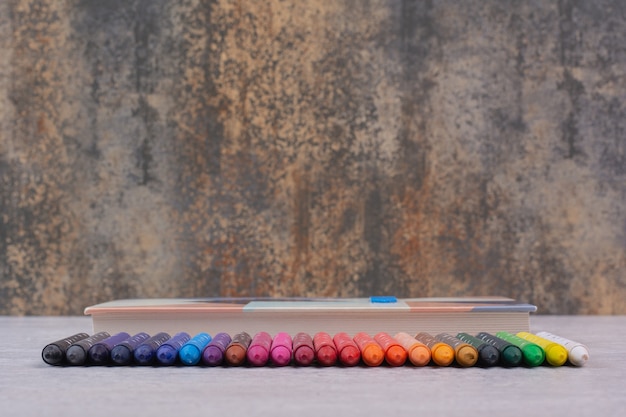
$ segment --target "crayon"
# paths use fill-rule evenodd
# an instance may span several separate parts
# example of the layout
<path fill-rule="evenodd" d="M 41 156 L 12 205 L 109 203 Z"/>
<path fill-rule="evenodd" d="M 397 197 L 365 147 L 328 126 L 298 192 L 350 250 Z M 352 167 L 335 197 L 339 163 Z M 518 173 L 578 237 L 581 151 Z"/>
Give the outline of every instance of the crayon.
<path fill-rule="evenodd" d="M 262 366 L 266 365 L 269 359 L 271 344 L 272 346 L 272 337 L 266 332 L 257 332 L 253 338 L 247 350 L 246 356 L 249 363 L 254 366 Z"/>
<path fill-rule="evenodd" d="M 289 364 L 292 358 L 293 342 L 291 337 L 288 333 L 284 332 L 278 332 L 274 337 L 271 346 L 270 351 L 270 355 L 271 361 L 274 365 L 279 366 L 285 366 Z"/>
<path fill-rule="evenodd" d="M 335 345 L 332 338 L 328 333 L 324 332 L 319 332 L 314 335 L 313 339 L 313 343 L 315 351 L 315 358 L 318 364 L 322 366 L 333 366 L 337 361 L 337 353 Z"/>
<path fill-rule="evenodd" d="M 172 365 L 176 362 L 180 348 L 188 341 L 191 339 L 190 335 L 184 331 L 177 333 L 156 349 L 156 359 L 158 364 L 167 366 Z"/>
<path fill-rule="evenodd" d="M 203 351 L 212 339 L 212 337 L 208 333 L 202 332 L 197 334 L 189 340 L 181 347 L 178 354 L 181 363 L 188 366 L 197 365 L 201 359 Z"/>
<path fill-rule="evenodd" d="M 109 362 L 110 356 L 110 352 L 114 346 L 130 338 L 130 334 L 123 332 L 119 332 L 95 344 L 89 349 L 88 354 L 88 359 L 90 364 L 95 365 L 103 365 Z"/>
<path fill-rule="evenodd" d="M 518 332 L 516 335 L 521 338 L 536 344 L 540 346 L 545 351 L 545 359 L 547 363 L 553 366 L 562 366 L 567 361 L 568 353 L 564 347 L 559 344 L 528 332 Z"/>
<path fill-rule="evenodd" d="M 315 358 L 315 352 L 312 338 L 308 333 L 300 332 L 295 335 L 293 339 L 293 356 L 295 364 L 301 366 L 307 366 L 311 365 Z"/>
<path fill-rule="evenodd" d="M 415 366 L 425 366 L 431 361 L 431 351 L 426 345 L 418 341 L 406 332 L 399 332 L 394 337 L 404 348 L 408 353 L 408 360 Z"/>
<path fill-rule="evenodd" d="M 462 367 L 470 367 L 475 365 L 478 359 L 478 353 L 476 348 L 469 344 L 447 333 L 440 333 L 435 336 L 436 340 L 449 345 L 454 348 L 456 362 Z"/>
<path fill-rule="evenodd" d="M 425 332 L 420 332 L 415 337 L 416 340 L 426 345 L 431 350 L 431 358 L 434 363 L 439 366 L 449 366 L 455 359 L 454 349 L 450 346 L 444 343 L 439 342 L 431 335 Z"/>
<path fill-rule="evenodd" d="M 345 366 L 355 366 L 360 362 L 361 356 L 359 348 L 356 344 L 348 334 L 344 332 L 339 332 L 333 337 L 333 341 L 337 350 L 340 363 Z"/>
<path fill-rule="evenodd" d="M 137 346 L 149 339 L 150 336 L 144 332 L 140 332 L 113 347 L 110 353 L 111 362 L 116 365 L 128 365 L 132 363 L 134 351 Z"/>
<path fill-rule="evenodd" d="M 545 359 L 545 354 L 542 348 L 536 344 L 528 341 L 508 332 L 502 331 L 496 333 L 496 337 L 503 339 L 508 342 L 515 345 L 521 349 L 524 363 L 530 367 L 535 367 L 541 365 Z"/>
<path fill-rule="evenodd" d="M 246 361 L 247 351 L 252 340 L 252 337 L 246 332 L 242 332 L 235 335 L 232 339 L 225 352 L 225 359 L 227 364 L 235 366 L 241 365 Z"/>
<path fill-rule="evenodd" d="M 391 366 L 401 366 L 406 362 L 408 354 L 404 347 L 388 334 L 384 332 L 380 332 L 374 335 L 374 339 L 382 348 L 384 353 L 384 357 L 387 364 Z"/>
<path fill-rule="evenodd" d="M 489 367 L 494 366 L 498 364 L 500 360 L 500 353 L 496 347 L 489 344 L 467 333 L 458 333 L 456 337 L 460 340 L 473 346 L 477 350 L 478 354 L 478 362 L 481 366 L 485 367 Z"/>
<path fill-rule="evenodd" d="M 77 333 L 75 334 L 48 344 L 42 349 L 42 358 L 48 365 L 57 365 L 63 363 L 68 348 L 73 344 L 90 336 L 86 333 Z"/>
<path fill-rule="evenodd" d="M 221 332 L 216 334 L 209 344 L 207 345 L 202 354 L 202 363 L 206 365 L 213 366 L 221 365 L 224 359 L 224 354 L 228 346 L 231 342 L 231 336 L 227 333 Z"/>
<path fill-rule="evenodd" d="M 520 348 L 500 338 L 486 332 L 480 332 L 475 337 L 493 346 L 499 350 L 501 363 L 503 366 L 514 367 L 521 365 L 523 358 L 522 352 Z"/>
<path fill-rule="evenodd" d="M 382 364 L 384 360 L 385 356 L 383 349 L 370 335 L 364 332 L 360 332 L 355 335 L 353 339 L 360 351 L 362 360 L 365 365 L 374 367 Z"/>
<path fill-rule="evenodd" d="M 95 344 L 109 337 L 111 335 L 106 332 L 99 332 L 87 338 L 79 340 L 66 349 L 66 360 L 68 364 L 77 366 L 80 365 L 84 365 L 86 362 L 89 349 Z"/>
<path fill-rule="evenodd" d="M 568 351 L 568 360 L 572 365 L 577 366 L 582 366 L 586 363 L 589 358 L 589 352 L 586 346 L 578 342 L 547 332 L 543 331 L 544 332 L 538 332 L 537 335 L 546 339 L 552 341 L 561 345 L 565 347 Z"/>
<path fill-rule="evenodd" d="M 163 344 L 170 339 L 170 335 L 164 332 L 160 332 L 151 337 L 141 344 L 134 349 L 133 355 L 135 362 L 139 365 L 150 365 L 154 363 L 155 359 L 156 350 Z"/>

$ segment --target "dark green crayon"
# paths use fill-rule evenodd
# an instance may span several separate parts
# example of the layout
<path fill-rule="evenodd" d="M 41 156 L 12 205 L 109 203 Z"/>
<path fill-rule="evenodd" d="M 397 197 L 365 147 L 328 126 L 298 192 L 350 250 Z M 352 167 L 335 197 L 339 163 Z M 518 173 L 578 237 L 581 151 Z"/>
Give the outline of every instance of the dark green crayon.
<path fill-rule="evenodd" d="M 497 348 L 477 338 L 466 333 L 458 333 L 456 337 L 464 342 L 469 344 L 473 346 L 478 352 L 478 364 L 484 367 L 489 367 L 494 366 L 498 364 L 500 360 L 500 353 Z"/>
<path fill-rule="evenodd" d="M 486 332 L 480 332 L 475 336 L 480 340 L 493 346 L 499 350 L 501 363 L 503 366 L 514 367 L 521 365 L 523 358 L 522 352 L 520 348 L 504 340 Z"/>
<path fill-rule="evenodd" d="M 72 345 L 77 342 L 84 339 L 88 338 L 90 336 L 86 333 L 78 333 L 71 336 L 59 340 L 46 345 L 42 351 L 42 359 L 47 363 L 51 365 L 56 365 L 60 364 L 64 361 L 67 349 Z"/>
<path fill-rule="evenodd" d="M 97 343 L 111 336 L 106 332 L 99 332 L 90 337 L 81 340 L 73 344 L 67 349 L 66 354 L 66 360 L 69 365 L 74 365 L 76 366 L 85 364 L 88 356 L 88 352 L 91 347 Z"/>
<path fill-rule="evenodd" d="M 508 332 L 501 331 L 496 333 L 496 336 L 504 340 L 517 346 L 522 350 L 523 360 L 525 364 L 531 367 L 535 367 L 541 365 L 545 359 L 545 353 L 541 347 L 535 344 Z"/>

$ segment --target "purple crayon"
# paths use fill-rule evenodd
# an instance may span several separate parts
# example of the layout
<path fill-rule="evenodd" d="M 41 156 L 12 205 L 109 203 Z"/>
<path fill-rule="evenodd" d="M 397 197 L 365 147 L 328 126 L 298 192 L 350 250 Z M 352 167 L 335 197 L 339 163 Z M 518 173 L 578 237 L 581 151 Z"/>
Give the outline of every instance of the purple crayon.
<path fill-rule="evenodd" d="M 207 346 L 204 350 L 202 356 L 202 363 L 209 366 L 215 366 L 220 365 L 223 361 L 224 357 L 224 353 L 231 341 L 230 334 L 221 332 L 215 335 L 213 339 Z"/>
<path fill-rule="evenodd" d="M 272 363 L 277 366 L 285 366 L 289 364 L 292 356 L 293 344 L 291 336 L 285 332 L 278 332 L 275 336 L 272 342 L 270 350 L 270 354 Z"/>
<path fill-rule="evenodd" d="M 249 363 L 254 366 L 263 366 L 267 363 L 269 358 L 269 354 L 272 342 L 272 337 L 266 332 L 258 332 L 253 338 L 250 344 L 246 353 L 246 356 Z"/>

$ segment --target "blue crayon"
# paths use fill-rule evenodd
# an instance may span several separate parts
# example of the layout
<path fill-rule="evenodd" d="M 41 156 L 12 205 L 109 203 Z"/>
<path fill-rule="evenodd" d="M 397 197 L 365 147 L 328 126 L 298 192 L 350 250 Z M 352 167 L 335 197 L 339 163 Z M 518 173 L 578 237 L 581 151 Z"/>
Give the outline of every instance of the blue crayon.
<path fill-rule="evenodd" d="M 156 355 L 156 350 L 163 344 L 170 339 L 170 335 L 164 332 L 160 332 L 153 336 L 138 346 L 134 351 L 133 355 L 135 362 L 139 365 L 150 365 L 154 363 Z"/>
<path fill-rule="evenodd" d="M 115 346 L 113 348 L 110 353 L 110 358 L 112 363 L 118 365 L 129 365 L 132 361 L 135 348 L 144 342 L 149 339 L 150 336 L 144 332 L 140 332 L 131 337 Z"/>
<path fill-rule="evenodd" d="M 232 342 L 230 335 L 222 332 L 215 335 L 213 339 L 207 346 L 204 350 L 202 354 L 202 360 L 203 364 L 211 366 L 215 366 L 220 365 L 223 361 L 225 352 L 228 346 Z"/>
<path fill-rule="evenodd" d="M 131 336 L 125 332 L 119 332 L 95 344 L 89 349 L 88 353 L 89 363 L 93 365 L 103 365 L 108 363 L 110 356 L 110 352 L 113 348 L 113 347 L 127 339 Z"/>
<path fill-rule="evenodd" d="M 163 365 L 173 365 L 178 357 L 178 353 L 180 349 L 185 343 L 191 339 L 188 333 L 184 332 L 179 332 L 166 342 L 157 349 L 156 353 L 156 357 L 158 364 Z"/>
<path fill-rule="evenodd" d="M 182 364 L 187 365 L 195 365 L 199 363 L 203 352 L 206 347 L 212 339 L 208 333 L 201 332 L 196 335 L 182 346 L 179 351 L 179 358 Z"/>

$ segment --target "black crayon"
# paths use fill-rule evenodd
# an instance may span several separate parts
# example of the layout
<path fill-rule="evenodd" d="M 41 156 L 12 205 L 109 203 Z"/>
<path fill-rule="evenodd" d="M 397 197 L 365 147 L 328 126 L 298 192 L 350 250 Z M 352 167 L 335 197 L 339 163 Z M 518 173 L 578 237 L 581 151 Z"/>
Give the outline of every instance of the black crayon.
<path fill-rule="evenodd" d="M 88 359 L 90 364 L 95 365 L 103 365 L 108 363 L 110 358 L 110 353 L 114 346 L 130 338 L 129 334 L 125 332 L 120 332 L 95 344 L 89 349 L 88 354 Z"/>
<path fill-rule="evenodd" d="M 135 348 L 150 338 L 148 334 L 144 332 L 141 332 L 136 334 L 128 339 L 114 346 L 110 353 L 110 358 L 112 363 L 116 365 L 127 365 L 131 364 L 133 360 L 133 356 Z"/>
<path fill-rule="evenodd" d="M 59 340 L 46 345 L 42 351 L 42 357 L 44 361 L 48 364 L 53 365 L 57 365 L 63 363 L 64 361 L 67 349 L 73 344 L 81 340 L 88 338 L 90 336 L 86 333 L 78 333 L 71 336 Z"/>
<path fill-rule="evenodd" d="M 67 349 L 66 354 L 66 360 L 69 365 L 84 365 L 86 362 L 89 349 L 95 344 L 111 336 L 106 332 L 99 332 L 90 337 L 81 340 L 73 344 Z"/>

